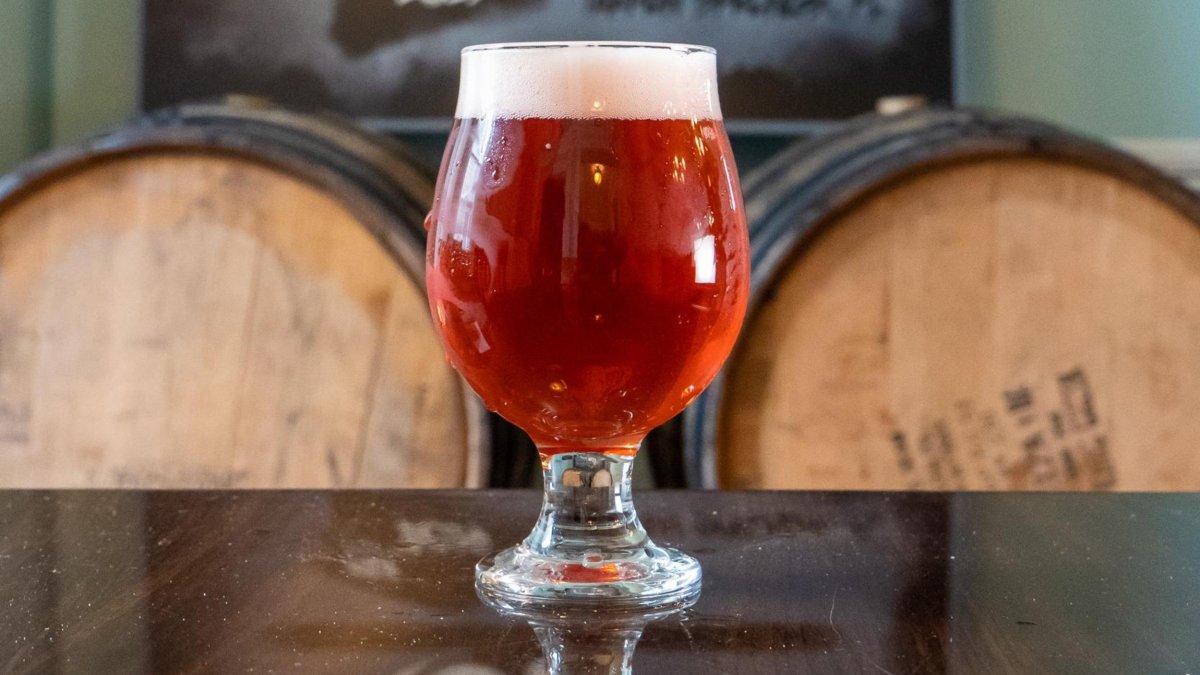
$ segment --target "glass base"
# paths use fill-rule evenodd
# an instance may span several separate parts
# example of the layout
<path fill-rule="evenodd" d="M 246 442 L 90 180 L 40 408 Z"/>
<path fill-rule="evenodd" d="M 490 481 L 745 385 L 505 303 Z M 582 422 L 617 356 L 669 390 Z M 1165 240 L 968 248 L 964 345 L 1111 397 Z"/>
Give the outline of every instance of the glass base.
<path fill-rule="evenodd" d="M 649 609 L 672 606 L 692 599 L 699 593 L 702 575 L 699 563 L 693 558 L 677 550 L 649 544 L 636 555 L 617 560 L 597 557 L 590 561 L 563 561 L 535 554 L 522 544 L 491 555 L 476 564 L 476 584 L 478 591 L 494 604 L 511 609 L 517 609 L 563 603 L 578 604 L 591 602 Z"/>
<path fill-rule="evenodd" d="M 657 546 L 649 540 L 634 510 L 630 490 L 632 455 L 578 452 L 544 456 L 545 498 L 537 525 L 523 543 L 486 557 L 476 565 L 476 585 L 478 592 L 493 604 L 513 609 L 571 604 L 595 604 L 646 609 L 671 606 L 693 598 L 700 592 L 701 568 L 695 559 L 675 549 Z"/>

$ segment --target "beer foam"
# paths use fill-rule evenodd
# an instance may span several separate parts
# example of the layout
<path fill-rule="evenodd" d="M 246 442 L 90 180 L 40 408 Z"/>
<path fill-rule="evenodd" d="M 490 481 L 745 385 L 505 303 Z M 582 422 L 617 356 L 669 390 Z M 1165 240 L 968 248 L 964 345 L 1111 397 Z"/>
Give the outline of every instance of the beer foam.
<path fill-rule="evenodd" d="M 580 43 L 518 43 L 472 47 L 463 50 L 459 95 L 456 113 L 457 118 L 503 117 L 508 118 L 611 119 L 721 119 L 716 83 L 716 54 L 710 49 L 685 45 L 592 42 Z M 588 45 L 609 46 L 603 49 L 586 49 Z"/>

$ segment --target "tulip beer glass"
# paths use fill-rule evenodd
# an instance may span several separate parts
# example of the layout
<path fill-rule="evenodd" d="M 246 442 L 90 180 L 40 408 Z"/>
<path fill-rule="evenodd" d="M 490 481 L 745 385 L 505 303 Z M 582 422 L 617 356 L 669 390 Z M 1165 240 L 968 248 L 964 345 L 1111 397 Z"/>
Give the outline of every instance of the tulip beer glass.
<path fill-rule="evenodd" d="M 450 361 L 489 407 L 525 430 L 538 446 L 544 471 L 545 501 L 535 529 L 521 544 L 483 559 L 476 568 L 477 589 L 488 598 L 517 607 L 579 599 L 638 606 L 663 605 L 699 591 L 700 566 L 691 556 L 652 543 L 636 516 L 630 493 L 631 463 L 646 432 L 677 414 L 708 385 L 731 350 L 745 313 L 749 281 L 748 241 L 737 177 L 718 102 L 714 51 L 704 47 L 649 43 L 515 43 L 469 47 L 463 51 L 459 101 L 428 224 L 427 284 L 430 307 Z"/>

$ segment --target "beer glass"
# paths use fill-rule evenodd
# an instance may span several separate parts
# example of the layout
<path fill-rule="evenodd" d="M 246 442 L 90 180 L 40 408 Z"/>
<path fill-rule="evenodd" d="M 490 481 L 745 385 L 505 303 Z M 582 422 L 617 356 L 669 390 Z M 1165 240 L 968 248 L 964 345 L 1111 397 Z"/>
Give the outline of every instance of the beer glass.
<path fill-rule="evenodd" d="M 516 607 L 570 600 L 646 607 L 678 601 L 699 588 L 700 564 L 684 553 L 652 543 L 639 521 L 630 494 L 631 465 L 645 433 L 680 412 L 711 381 L 730 352 L 745 313 L 749 280 L 748 241 L 737 176 L 718 104 L 714 50 L 704 47 L 659 43 L 567 42 L 480 45 L 463 49 L 458 107 L 428 221 L 427 285 L 430 308 L 450 361 L 489 407 L 526 431 L 538 446 L 544 474 L 544 503 L 535 528 L 521 544 L 483 559 L 476 568 L 476 585 L 487 598 Z"/>

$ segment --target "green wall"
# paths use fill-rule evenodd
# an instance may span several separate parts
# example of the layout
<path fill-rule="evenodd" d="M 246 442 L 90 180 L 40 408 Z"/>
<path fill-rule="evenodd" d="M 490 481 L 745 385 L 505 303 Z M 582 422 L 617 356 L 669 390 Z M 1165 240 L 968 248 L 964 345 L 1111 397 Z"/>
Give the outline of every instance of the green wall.
<path fill-rule="evenodd" d="M 969 104 L 996 107 L 1042 117 L 1097 135 L 1116 137 L 1143 136 L 1200 137 L 1200 0 L 955 0 L 958 101 Z M 140 0 L 0 0 L 0 127 L 0 171 L 45 146 L 66 143 L 126 118 L 136 107 Z"/>
<path fill-rule="evenodd" d="M 959 102 L 998 107 L 1038 116 L 1098 135 L 1112 137 L 1200 137 L 1200 3 L 1195 0 L 956 0 L 957 95 Z"/>
<path fill-rule="evenodd" d="M 46 13 L 38 9 L 36 0 L 8 0 L 0 3 L 0 64 L 4 64 L 0 69 L 0 169 L 9 166 L 13 161 L 34 151 L 49 141 L 48 114 L 49 95 L 45 78 L 48 50 L 33 36 L 48 34 Z"/>
<path fill-rule="evenodd" d="M 135 110 L 137 98 L 140 0 L 0 0 L 0 111 L 0 170 L 9 168 L 19 160 L 47 147 L 68 143 L 124 120 Z"/>

